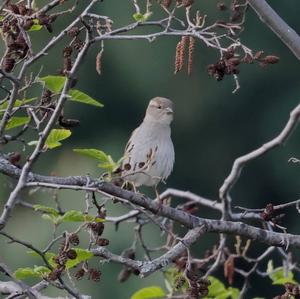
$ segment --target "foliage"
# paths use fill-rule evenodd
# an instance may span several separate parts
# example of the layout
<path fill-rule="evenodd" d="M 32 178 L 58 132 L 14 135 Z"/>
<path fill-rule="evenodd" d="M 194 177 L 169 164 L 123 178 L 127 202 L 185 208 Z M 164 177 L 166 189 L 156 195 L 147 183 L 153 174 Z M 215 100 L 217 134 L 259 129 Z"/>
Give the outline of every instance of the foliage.
<path fill-rule="evenodd" d="M 271 280 L 273 285 L 283 285 L 287 283 L 297 284 L 297 283 L 294 279 L 294 275 L 292 271 L 288 271 L 287 276 L 283 267 L 278 267 L 274 269 L 273 262 L 274 261 L 270 260 L 268 262 L 267 268 L 267 272 Z"/>
<path fill-rule="evenodd" d="M 93 221 L 98 222 L 104 222 L 104 219 L 83 213 L 82 211 L 72 210 L 67 211 L 62 215 L 60 215 L 58 211 L 55 209 L 47 206 L 41 205 L 33 205 L 33 207 L 36 211 L 40 211 L 43 212 L 42 218 L 46 220 L 50 220 L 53 224 L 58 225 L 61 223 L 66 222 L 89 222 Z"/>
<path fill-rule="evenodd" d="M 300 60 L 299 36 L 284 21 L 261 8 L 265 1 L 244 1 L 234 0 L 217 3 L 218 13 L 211 14 L 211 2 L 207 5 L 209 14 L 201 8 L 203 3 L 190 0 L 128 1 L 128 10 L 118 18 L 106 14 L 106 6 L 99 14 L 100 1 L 23 1 L 11 0 L 0 3 L 0 28 L 2 52 L 0 75 L 0 173 L 13 179 L 4 185 L 9 192 L 1 192 L 4 201 L 0 217 L 0 236 L 25 247 L 29 255 L 39 258 L 41 265 L 17 266 L 14 273 L 2 262 L 0 269 L 12 283 L 33 278 L 63 290 L 72 298 L 90 297 L 81 294 L 71 276 L 100 282 L 104 263 L 116 262 L 122 267 L 118 277 L 119 282 L 125 282 L 132 274 L 142 277 L 162 270 L 167 291 L 160 286 L 150 286 L 136 291 L 130 299 L 146 299 L 178 296 L 196 299 L 234 299 L 244 296 L 248 290 L 250 278 L 255 275 L 265 276 L 271 285 L 280 285 L 286 292 L 279 297 L 296 298 L 300 293 L 300 288 L 293 272 L 298 270 L 295 258 L 275 248 L 285 245 L 300 247 L 299 235 L 286 233 L 290 228 L 280 225 L 284 215 L 280 210 L 290 207 L 299 208 L 299 200 L 276 206 L 270 203 L 263 209 L 241 208 L 245 213 L 236 212 L 231 191 L 238 180 L 245 165 L 284 143 L 296 128 L 300 117 L 300 105 L 296 106 L 278 136 L 254 150 L 232 161 L 232 168 L 218 191 L 219 201 L 176 189 L 169 189 L 161 198 L 155 187 L 158 202 L 143 194 L 132 184 L 127 185 L 111 178 L 121 172 L 120 166 L 124 158 L 115 161 L 110 154 L 96 148 L 73 148 L 74 153 L 96 160 L 98 167 L 107 172 L 98 179 L 85 174 L 73 174 L 63 177 L 56 175 L 56 169 L 43 170 L 44 165 L 60 151 L 50 151 L 74 140 L 80 120 L 71 118 L 73 102 L 85 104 L 93 108 L 103 108 L 103 103 L 81 90 L 84 86 L 80 68 L 93 53 L 91 49 L 94 44 L 98 52 L 93 59 L 97 74 L 102 74 L 103 58 L 111 61 L 117 58 L 105 53 L 110 50 L 109 41 L 119 40 L 155 42 L 162 38 L 176 39 L 171 54 L 175 74 L 186 69 L 188 77 L 192 75 L 199 44 L 206 46 L 217 55 L 212 63 L 206 60 L 211 54 L 199 56 L 207 67 L 206 73 L 217 82 L 229 77 L 235 94 L 244 84 L 244 79 L 240 82 L 241 72 L 255 64 L 264 68 L 277 69 L 271 67 L 282 59 L 270 53 L 271 47 L 263 50 L 251 48 L 245 42 L 244 33 L 248 11 L 251 6 Z M 44 249 L 28 235 L 14 236 L 13 222 L 18 220 L 18 211 L 25 207 L 32 213 L 39 214 L 51 231 L 47 236 L 47 244 Z M 108 226 L 118 227 L 133 223 L 133 238 L 127 249 L 109 248 L 110 239 L 102 236 Z M 0 292 L 10 297 L 31 295 L 32 287 L 30 282 L 17 282 L 16 290 L 7 291 L 7 281 L 0 281 Z M 197 240 L 211 233 L 218 234 L 221 240 L 203 254 L 191 247 Z M 83 206 L 62 205 L 63 189 L 81 194 Z M 160 245 L 150 243 L 143 228 L 156 225 L 162 232 Z M 254 244 L 258 239 L 266 246 L 265 251 L 257 257 L 249 256 L 250 238 Z M 284 266 L 274 267 L 273 260 L 269 260 L 266 272 L 261 274 L 259 266 L 271 253 L 284 262 Z M 134 75 L 142 76 L 150 69 L 141 67 L 139 57 L 134 57 Z M 193 162 L 187 165 L 195 180 L 202 184 L 198 174 L 203 171 L 186 155 Z M 55 203 L 54 207 L 34 203 L 49 192 Z M 221 215 L 212 219 L 198 211 L 200 205 Z M 127 210 L 120 215 L 106 210 L 111 202 Z M 216 277 L 209 275 L 222 267 L 229 286 Z M 155 145 L 146 157 L 154 155 L 161 148 L 152 140 L 145 141 Z M 242 290 L 235 287 L 235 274 L 243 279 Z M 56 55 L 53 66 L 44 61 L 45 55 Z M 124 46 L 120 59 L 126 60 L 130 55 Z M 93 71 L 84 69 L 84 76 L 92 79 Z M 42 290 L 35 288 L 34 297 L 43 297 Z M 229 234 L 236 236 L 237 243 L 232 246 Z M 117 88 L 113 75 L 110 88 Z M 65 165 L 63 159 L 58 159 L 62 170 Z M 84 138 L 93 131 L 89 129 L 84 131 Z M 157 163 L 165 163 L 159 159 L 152 162 L 153 167 Z M 241 269 L 234 264 L 243 261 Z M 109 238 L 117 236 L 109 230 Z M 187 93 L 184 104 L 189 105 Z M 133 168 L 146 164 L 142 161 Z M 140 82 L 134 82 L 136 91 Z M 131 168 L 130 162 L 123 167 Z M 92 257 L 97 261 L 94 267 Z M 185 202 L 178 202 L 181 197 Z"/>
<path fill-rule="evenodd" d="M 71 131 L 66 129 L 52 129 L 45 142 L 45 149 L 53 149 L 62 145 L 62 144 L 60 141 L 64 140 L 71 136 Z M 28 145 L 34 146 L 37 145 L 38 141 L 36 140 L 28 143 Z"/>
<path fill-rule="evenodd" d="M 99 162 L 100 162 L 97 166 L 100 168 L 107 170 L 108 172 L 112 172 L 118 168 L 119 167 L 122 160 L 122 159 L 116 162 L 113 160 L 111 156 L 100 150 L 96 149 L 73 149 L 73 151 L 81 155 L 89 157 L 95 159 Z"/>
<path fill-rule="evenodd" d="M 164 291 L 159 287 L 155 286 L 151 286 L 149 287 L 143 288 L 134 293 L 130 298 L 131 299 L 150 299 L 161 298 L 165 296 L 166 295 Z"/>

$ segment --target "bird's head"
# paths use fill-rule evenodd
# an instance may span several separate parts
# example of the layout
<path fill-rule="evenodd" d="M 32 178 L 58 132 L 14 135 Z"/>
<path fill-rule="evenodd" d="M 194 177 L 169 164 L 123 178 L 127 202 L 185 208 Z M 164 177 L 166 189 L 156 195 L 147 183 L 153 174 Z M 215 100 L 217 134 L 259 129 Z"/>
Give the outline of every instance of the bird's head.
<path fill-rule="evenodd" d="M 170 100 L 166 98 L 160 97 L 154 97 L 156 98 L 151 99 L 147 108 L 145 117 L 145 121 L 148 121 L 155 122 L 163 124 L 168 125 L 172 122 L 173 118 L 173 102 Z"/>

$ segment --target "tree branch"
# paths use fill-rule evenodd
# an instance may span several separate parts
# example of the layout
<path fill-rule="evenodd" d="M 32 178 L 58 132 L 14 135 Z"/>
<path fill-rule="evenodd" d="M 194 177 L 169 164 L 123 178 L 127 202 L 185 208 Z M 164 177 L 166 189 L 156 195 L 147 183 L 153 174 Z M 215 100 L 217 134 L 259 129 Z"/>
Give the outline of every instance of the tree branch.
<path fill-rule="evenodd" d="M 37 175 L 29 172 L 26 185 L 28 187 L 37 186 L 49 188 L 79 190 L 98 192 L 115 199 L 124 199 L 136 205 L 143 207 L 153 213 L 173 220 L 189 228 L 194 228 L 200 226 L 204 226 L 207 232 L 222 233 L 240 235 L 250 239 L 257 240 L 268 245 L 281 246 L 291 246 L 300 248 L 300 236 L 291 234 L 272 232 L 239 222 L 235 222 L 222 220 L 215 220 L 197 217 L 180 210 L 170 207 L 161 205 L 142 194 L 125 190 L 112 184 L 89 177 L 83 176 L 58 177 Z M 0 155 L 0 172 L 9 176 L 17 178 L 20 176 L 21 170 L 11 164 Z"/>
<path fill-rule="evenodd" d="M 268 4 L 265 0 L 248 0 L 248 2 L 253 9 L 259 17 L 261 21 L 265 23 L 279 38 L 293 53 L 300 61 L 300 37 Z"/>
<path fill-rule="evenodd" d="M 265 154 L 274 148 L 283 144 L 290 137 L 297 125 L 299 121 L 300 115 L 300 103 L 291 111 L 288 121 L 283 129 L 280 134 L 270 141 L 264 144 L 260 147 L 253 151 L 236 159 L 233 164 L 231 171 L 229 175 L 225 180 L 219 191 L 219 195 L 221 200 L 226 201 L 230 201 L 230 194 L 229 196 L 230 191 L 233 187 L 237 181 L 240 176 L 242 170 L 245 165 L 249 162 Z"/>
<path fill-rule="evenodd" d="M 158 270 L 163 268 L 167 266 L 179 256 L 188 248 L 194 243 L 205 233 L 206 229 L 202 226 L 199 226 L 187 232 L 184 238 L 180 240 L 177 244 L 164 254 L 161 256 L 151 261 L 138 261 L 127 258 L 110 253 L 108 250 L 102 247 L 99 247 L 95 249 L 91 249 L 94 255 L 103 257 L 111 261 L 119 263 L 124 264 L 139 271 L 141 277 L 145 277 Z"/>

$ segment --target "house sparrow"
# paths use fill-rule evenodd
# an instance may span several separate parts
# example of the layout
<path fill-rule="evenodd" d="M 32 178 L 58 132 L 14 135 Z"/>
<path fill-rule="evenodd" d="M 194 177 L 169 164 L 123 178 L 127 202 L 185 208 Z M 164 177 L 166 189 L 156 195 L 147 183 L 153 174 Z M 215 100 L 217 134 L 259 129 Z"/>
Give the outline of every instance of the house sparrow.
<path fill-rule="evenodd" d="M 126 181 L 131 182 L 135 188 L 143 185 L 148 186 L 153 186 L 155 189 L 159 182 L 166 180 L 172 171 L 175 157 L 174 149 L 171 137 L 171 130 L 170 125 L 173 119 L 173 104 L 171 100 L 161 97 L 155 97 L 149 102 L 144 119 L 140 126 L 134 130 L 126 146 L 122 166 L 122 178 Z"/>

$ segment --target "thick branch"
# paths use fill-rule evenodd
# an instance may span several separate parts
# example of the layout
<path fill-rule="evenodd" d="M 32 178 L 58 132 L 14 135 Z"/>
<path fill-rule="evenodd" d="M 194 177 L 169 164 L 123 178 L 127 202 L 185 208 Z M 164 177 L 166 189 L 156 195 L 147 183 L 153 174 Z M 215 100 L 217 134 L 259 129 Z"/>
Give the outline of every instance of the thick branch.
<path fill-rule="evenodd" d="M 93 191 L 102 193 L 110 197 L 124 199 L 134 204 L 145 208 L 153 213 L 173 220 L 189 228 L 194 228 L 200 226 L 204 226 L 207 232 L 221 233 L 239 235 L 243 236 L 247 238 L 257 240 L 268 245 L 281 246 L 292 246 L 300 248 L 300 236 L 289 234 L 272 232 L 239 222 L 207 219 L 194 216 L 183 211 L 170 207 L 161 205 L 140 193 L 136 193 L 123 189 L 112 184 L 88 177 L 84 176 L 57 177 L 51 176 L 45 176 L 29 173 L 26 186 L 39 186 L 49 188 Z M 12 177 L 19 178 L 21 170 L 11 164 L 0 155 L 0 172 Z"/>
<path fill-rule="evenodd" d="M 268 4 L 265 0 L 248 0 L 248 2 L 260 18 L 262 22 L 264 22 L 280 39 L 293 53 L 300 61 L 300 37 Z"/>

